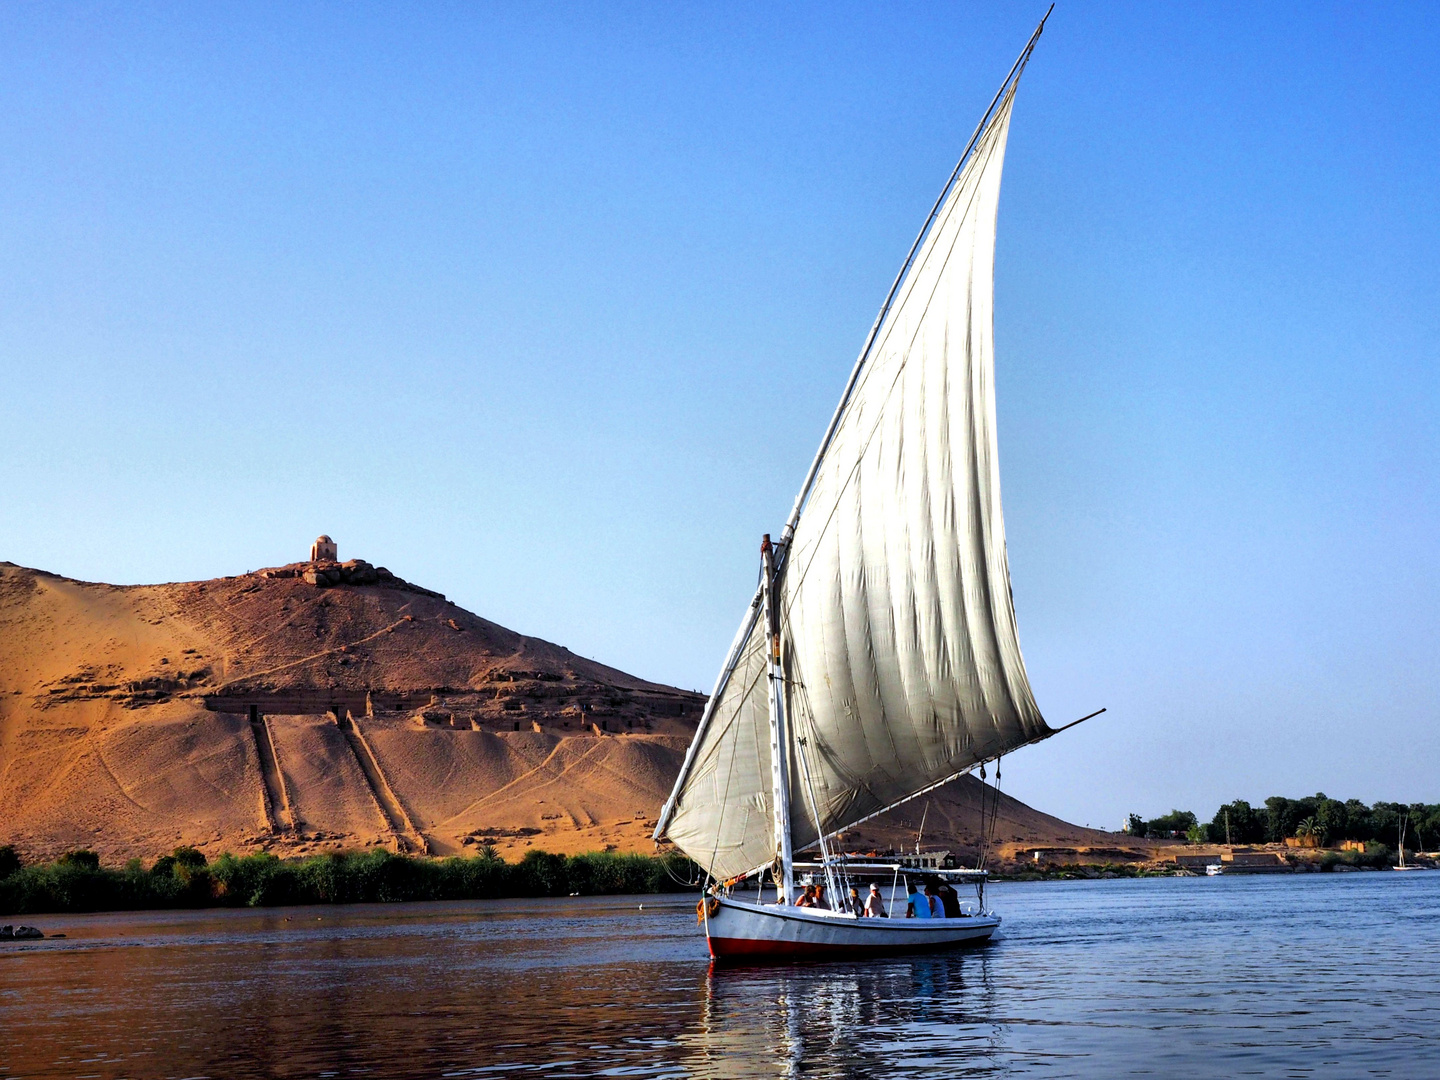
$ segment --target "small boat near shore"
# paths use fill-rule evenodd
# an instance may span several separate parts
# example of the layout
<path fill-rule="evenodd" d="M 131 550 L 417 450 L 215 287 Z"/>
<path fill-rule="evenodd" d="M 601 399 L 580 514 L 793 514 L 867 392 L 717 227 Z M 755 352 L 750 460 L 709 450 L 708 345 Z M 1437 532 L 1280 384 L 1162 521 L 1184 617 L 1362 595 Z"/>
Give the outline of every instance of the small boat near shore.
<path fill-rule="evenodd" d="M 1398 863 L 1393 869 L 1397 871 L 1417 871 L 1431 869 L 1426 865 L 1406 864 L 1405 851 L 1405 839 L 1408 823 L 1408 815 L 1402 815 L 1398 825 Z"/>
<path fill-rule="evenodd" d="M 843 853 L 837 834 L 977 769 L 982 782 L 993 763 L 997 805 L 1000 757 L 1056 734 L 1036 706 L 1018 642 L 1001 508 L 994 387 L 993 270 L 1000 181 L 1016 87 L 1044 27 L 1043 18 L 991 102 L 913 244 L 879 311 L 778 540 L 762 539 L 759 586 L 749 603 L 653 835 L 685 852 L 707 875 L 697 914 L 715 960 L 741 961 L 888 955 L 984 943 L 1001 923 L 984 904 L 984 867 L 951 871 Z M 890 908 L 903 878 L 914 917 L 859 904 L 853 886 L 889 876 Z M 977 900 L 964 911 L 955 908 L 953 884 L 974 885 Z M 953 889 L 943 913 L 925 901 L 924 886 Z M 806 850 L 817 854 L 812 864 L 795 861 Z"/>

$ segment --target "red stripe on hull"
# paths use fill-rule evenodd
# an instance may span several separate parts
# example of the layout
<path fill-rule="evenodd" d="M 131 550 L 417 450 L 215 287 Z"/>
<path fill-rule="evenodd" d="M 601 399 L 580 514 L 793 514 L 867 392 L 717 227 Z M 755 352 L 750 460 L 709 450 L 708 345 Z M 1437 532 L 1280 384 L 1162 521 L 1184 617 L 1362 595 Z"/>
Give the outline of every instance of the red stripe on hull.
<path fill-rule="evenodd" d="M 989 934 L 979 937 L 937 944 L 927 943 L 908 946 L 897 944 L 862 945 L 856 944 L 837 945 L 805 942 L 717 937 L 706 937 L 711 957 L 718 961 L 767 961 L 801 959 L 889 956 L 911 953 L 938 951 L 988 943 Z"/>

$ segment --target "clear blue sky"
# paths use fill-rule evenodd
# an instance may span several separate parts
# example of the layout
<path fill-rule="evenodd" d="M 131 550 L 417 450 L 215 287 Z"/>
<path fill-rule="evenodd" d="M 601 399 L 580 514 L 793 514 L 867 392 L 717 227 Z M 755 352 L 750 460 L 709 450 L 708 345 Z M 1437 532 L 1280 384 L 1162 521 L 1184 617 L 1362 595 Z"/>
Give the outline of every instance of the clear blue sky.
<path fill-rule="evenodd" d="M 780 526 L 852 361 L 915 228 L 1044 5 L 485 6 L 14 4 L 0 8 L 0 558 L 87 579 L 132 583 L 210 577 L 302 558 L 316 533 L 503 623 L 645 676 L 707 690 L 754 582 L 759 534 Z M 996 316 L 1002 474 L 1021 639 L 1040 706 L 1055 724 L 1105 705 L 1109 714 L 1005 763 L 1005 788 L 1043 808 L 1092 824 L 1274 793 L 1440 800 L 1440 32 L 1437 6 L 1060 4 L 1034 56 L 1015 107 L 999 227 Z"/>

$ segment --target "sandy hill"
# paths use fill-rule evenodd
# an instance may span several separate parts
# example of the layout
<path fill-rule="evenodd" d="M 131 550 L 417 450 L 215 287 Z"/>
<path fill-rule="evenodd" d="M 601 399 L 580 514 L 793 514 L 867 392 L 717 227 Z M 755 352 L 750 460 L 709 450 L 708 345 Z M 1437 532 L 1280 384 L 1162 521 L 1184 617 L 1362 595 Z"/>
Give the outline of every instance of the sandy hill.
<path fill-rule="evenodd" d="M 648 837 L 703 707 L 704 697 L 640 679 L 496 625 L 364 561 L 299 563 L 211 581 L 138 586 L 97 585 L 0 562 L 0 838 L 37 857 L 86 846 L 111 858 L 162 853 L 184 842 L 211 852 L 264 848 L 287 854 L 382 842 L 400 850 L 451 853 L 489 842 L 510 856 L 532 844 L 554 851 L 653 850 Z M 978 835 L 980 784 L 968 778 L 928 796 L 927 844 L 969 846 Z M 1112 843 L 1114 837 L 1067 824 L 1002 796 L 997 838 L 1038 845 Z M 925 799 L 848 838 L 856 848 L 913 840 Z"/>

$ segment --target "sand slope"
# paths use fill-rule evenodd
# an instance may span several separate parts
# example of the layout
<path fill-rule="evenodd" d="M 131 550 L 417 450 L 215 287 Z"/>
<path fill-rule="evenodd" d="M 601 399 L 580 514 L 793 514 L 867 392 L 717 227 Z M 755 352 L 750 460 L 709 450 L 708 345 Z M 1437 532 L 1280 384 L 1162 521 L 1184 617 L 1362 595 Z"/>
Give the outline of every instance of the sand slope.
<path fill-rule="evenodd" d="M 83 845 L 110 858 L 157 855 L 185 842 L 207 851 L 264 849 L 290 854 L 377 843 L 408 851 L 460 852 L 488 842 L 510 856 L 533 846 L 555 851 L 653 850 L 649 835 L 704 704 L 697 695 L 639 679 L 491 623 L 421 588 L 359 568 L 352 576 L 369 584 L 316 585 L 314 565 L 298 564 L 212 581 L 124 587 L 80 582 L 0 562 L 0 840 L 40 857 Z M 980 784 L 966 778 L 864 827 L 845 840 L 853 849 L 911 843 L 927 802 L 926 846 L 970 846 L 978 840 Z M 1002 796 L 995 838 L 1013 844 L 1099 844 L 1114 838 L 1070 825 Z"/>

